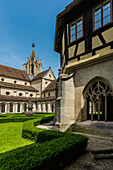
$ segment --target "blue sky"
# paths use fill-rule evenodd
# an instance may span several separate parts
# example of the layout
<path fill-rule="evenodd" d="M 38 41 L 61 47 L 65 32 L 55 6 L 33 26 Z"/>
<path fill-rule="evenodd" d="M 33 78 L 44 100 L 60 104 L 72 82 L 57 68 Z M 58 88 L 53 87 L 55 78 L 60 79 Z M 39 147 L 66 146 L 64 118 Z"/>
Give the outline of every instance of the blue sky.
<path fill-rule="evenodd" d="M 6 65 L 9 66 L 20 69 L 24 69 L 23 68 L 22 64 L 26 62 L 27 61 L 27 57 L 30 57 L 32 49 L 32 41 L 34 38 L 35 42 L 35 50 L 36 56 L 40 59 L 41 59 L 43 67 L 43 70 L 48 69 L 50 65 L 56 77 L 58 75 L 58 71 L 57 71 L 60 65 L 60 61 L 59 54 L 54 51 L 54 44 L 55 30 L 56 18 L 57 14 L 61 12 L 72 0 L 38 0 L 0 0 L 0 64 Z"/>

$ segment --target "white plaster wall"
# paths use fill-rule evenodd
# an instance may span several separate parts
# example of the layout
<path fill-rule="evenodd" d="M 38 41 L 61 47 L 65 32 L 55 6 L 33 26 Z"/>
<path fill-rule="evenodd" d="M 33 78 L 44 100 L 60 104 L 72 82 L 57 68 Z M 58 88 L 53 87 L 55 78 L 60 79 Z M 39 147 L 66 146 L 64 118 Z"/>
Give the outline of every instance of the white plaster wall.
<path fill-rule="evenodd" d="M 20 81 L 17 77 L 17 79 L 5 77 L 4 76 L 0 76 L 0 80 L 2 83 L 1 79 L 4 78 L 4 82 L 11 83 L 15 84 L 14 81 L 18 81 L 17 82 L 16 84 L 25 85 L 26 82 L 28 87 L 29 85 L 30 87 L 30 82 L 21 80 Z"/>

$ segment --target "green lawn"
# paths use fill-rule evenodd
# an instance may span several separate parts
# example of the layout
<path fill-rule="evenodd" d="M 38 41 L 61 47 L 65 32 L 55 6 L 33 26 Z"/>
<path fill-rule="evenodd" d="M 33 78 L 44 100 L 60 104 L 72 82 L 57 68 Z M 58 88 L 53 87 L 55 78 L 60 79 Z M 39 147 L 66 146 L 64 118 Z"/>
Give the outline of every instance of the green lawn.
<path fill-rule="evenodd" d="M 23 122 L 14 123 L 12 122 L 10 123 L 0 123 L 0 153 L 1 153 L 14 149 L 27 145 L 29 145 L 33 143 L 34 142 L 23 138 L 22 137 L 22 128 Z"/>

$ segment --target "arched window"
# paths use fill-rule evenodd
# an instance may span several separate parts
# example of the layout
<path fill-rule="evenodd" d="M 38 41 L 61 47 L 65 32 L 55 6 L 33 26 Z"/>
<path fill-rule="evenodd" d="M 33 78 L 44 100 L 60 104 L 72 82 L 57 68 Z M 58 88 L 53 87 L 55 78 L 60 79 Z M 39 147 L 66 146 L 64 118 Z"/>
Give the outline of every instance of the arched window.
<path fill-rule="evenodd" d="M 88 107 L 87 106 L 88 112 L 87 110 L 88 117 L 87 115 L 88 119 L 95 120 L 103 120 L 107 121 L 109 116 L 108 114 L 111 114 L 109 109 L 110 105 L 108 108 L 109 102 L 108 103 L 110 96 L 112 96 L 113 95 L 112 90 L 112 89 L 109 84 L 100 79 L 101 80 L 94 81 L 91 84 L 88 88 L 86 94 L 87 101 Z M 112 118 L 110 119 L 113 119 L 113 115 Z M 112 103 L 113 105 L 113 102 L 111 102 Z"/>

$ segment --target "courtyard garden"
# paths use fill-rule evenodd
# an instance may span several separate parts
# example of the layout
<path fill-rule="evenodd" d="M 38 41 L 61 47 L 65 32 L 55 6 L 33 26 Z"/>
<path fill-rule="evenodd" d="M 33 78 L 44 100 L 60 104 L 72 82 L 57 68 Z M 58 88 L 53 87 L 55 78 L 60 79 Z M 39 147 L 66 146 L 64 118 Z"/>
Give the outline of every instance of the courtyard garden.
<path fill-rule="evenodd" d="M 14 170 L 19 169 L 25 170 L 28 169 L 51 170 L 58 169 L 62 169 L 74 160 L 78 158 L 84 151 L 87 145 L 88 138 L 84 136 L 80 135 L 76 135 L 64 132 L 53 131 L 37 128 L 36 126 L 43 123 L 51 121 L 54 117 L 54 113 L 37 113 L 39 114 L 35 114 L 31 117 L 26 117 L 26 115 L 22 114 L 8 114 L 0 115 L 0 170 L 4 170 L 4 169 L 8 170 L 10 169 Z"/>

